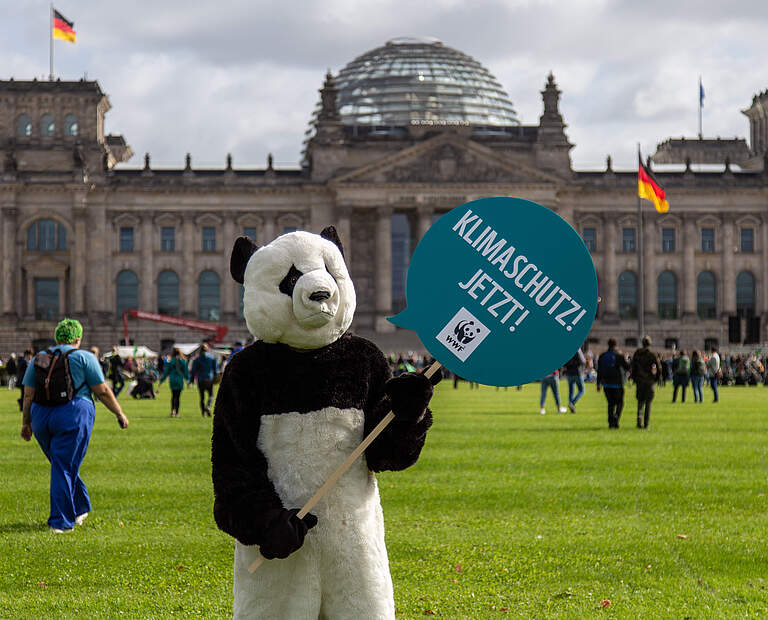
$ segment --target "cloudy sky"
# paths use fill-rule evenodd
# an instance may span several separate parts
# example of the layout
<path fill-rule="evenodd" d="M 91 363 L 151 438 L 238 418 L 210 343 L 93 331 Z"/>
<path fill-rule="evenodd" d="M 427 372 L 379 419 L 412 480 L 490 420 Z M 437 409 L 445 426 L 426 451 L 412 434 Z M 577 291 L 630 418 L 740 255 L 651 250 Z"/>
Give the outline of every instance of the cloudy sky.
<path fill-rule="evenodd" d="M 270 151 L 278 167 L 298 166 L 303 137 L 327 68 L 336 73 L 355 57 L 398 36 L 430 35 L 482 62 L 506 89 L 523 124 L 536 124 L 542 109 L 540 92 L 551 69 L 562 92 L 561 104 L 576 170 L 600 169 L 610 153 L 616 169 L 633 169 L 638 141 L 646 155 L 667 137 L 696 136 L 698 129 L 698 79 L 701 74 L 705 91 L 704 136 L 746 137 L 749 124 L 740 111 L 749 105 L 754 94 L 768 88 L 768 2 L 764 0 L 643 0 L 438 0 L 422 3 L 400 0 L 298 0 L 275 3 L 259 0 L 222 0 L 216 3 L 185 0 L 110 2 L 91 0 L 56 0 L 55 7 L 76 25 L 77 44 L 55 41 L 55 75 L 64 80 L 97 79 L 113 105 L 107 117 L 107 133 L 123 134 L 136 154 L 126 166 L 141 167 L 143 152 L 151 153 L 153 166 L 182 167 L 186 151 L 192 154 L 193 166 L 223 166 L 227 152 L 233 155 L 235 167 L 263 167 Z M 0 43 L 0 79 L 47 79 L 49 64 L 49 3 L 39 0 L 0 0 L 4 31 Z"/>

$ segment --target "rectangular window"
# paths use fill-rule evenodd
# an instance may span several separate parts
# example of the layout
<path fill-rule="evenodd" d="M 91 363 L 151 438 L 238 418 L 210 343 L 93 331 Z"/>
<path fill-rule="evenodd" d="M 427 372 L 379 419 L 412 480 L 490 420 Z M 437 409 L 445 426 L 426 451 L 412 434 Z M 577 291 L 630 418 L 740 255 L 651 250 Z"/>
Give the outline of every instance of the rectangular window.
<path fill-rule="evenodd" d="M 635 228 L 622 228 L 622 251 L 625 252 L 631 253 L 635 252 Z"/>
<path fill-rule="evenodd" d="M 161 251 L 166 252 L 175 252 L 175 227 L 161 227 Z"/>
<path fill-rule="evenodd" d="M 59 306 L 59 280 L 50 278 L 34 278 L 35 296 L 35 318 L 38 320 L 58 320 L 60 311 Z"/>
<path fill-rule="evenodd" d="M 702 228 L 701 231 L 701 248 L 702 252 L 706 252 L 710 253 L 715 251 L 714 246 L 714 228 Z"/>
<path fill-rule="evenodd" d="M 215 227 L 203 227 L 202 232 L 202 251 L 207 252 L 216 252 L 216 231 Z"/>
<path fill-rule="evenodd" d="M 584 228 L 582 231 L 582 237 L 585 244 L 587 248 L 590 252 L 594 252 L 596 249 L 596 228 Z"/>
<path fill-rule="evenodd" d="M 257 233 L 258 231 L 256 227 L 245 227 L 243 230 L 243 235 L 249 237 L 255 244 L 257 241 Z"/>
<path fill-rule="evenodd" d="M 675 228 L 662 228 L 662 252 L 667 253 L 673 253 L 676 251 L 675 244 Z"/>
<path fill-rule="evenodd" d="M 120 227 L 120 238 L 119 242 L 120 246 L 120 252 L 134 252 L 134 231 L 133 227 Z"/>
<path fill-rule="evenodd" d="M 283 234 L 285 234 L 297 231 L 299 229 L 295 227 L 284 227 L 283 230 Z"/>
<path fill-rule="evenodd" d="M 754 228 L 741 228 L 741 232 L 740 251 L 746 253 L 750 253 L 754 252 Z"/>

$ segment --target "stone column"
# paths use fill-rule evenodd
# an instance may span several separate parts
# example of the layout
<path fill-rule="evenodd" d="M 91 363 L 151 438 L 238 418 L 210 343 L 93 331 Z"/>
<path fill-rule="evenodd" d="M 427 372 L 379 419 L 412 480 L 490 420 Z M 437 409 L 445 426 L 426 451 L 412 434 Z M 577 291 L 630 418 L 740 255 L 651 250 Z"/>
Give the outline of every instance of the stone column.
<path fill-rule="evenodd" d="M 273 211 L 268 211 L 261 213 L 264 220 L 264 224 L 262 238 L 259 243 L 260 246 L 265 245 L 273 240 L 276 235 L 276 213 Z"/>
<path fill-rule="evenodd" d="M 644 258 L 644 288 L 645 322 L 656 319 L 658 306 L 656 280 L 658 275 L 657 260 L 657 254 L 660 249 L 658 232 L 658 228 L 655 222 L 648 220 L 655 219 L 651 213 L 651 217 L 646 216 L 644 222 L 643 256 Z"/>
<path fill-rule="evenodd" d="M 86 312 L 86 254 L 89 241 L 86 227 L 88 214 L 85 206 L 81 204 L 76 198 L 73 208 L 74 229 L 73 250 L 71 254 L 73 262 L 73 291 L 72 300 L 74 314 L 81 314 Z"/>
<path fill-rule="evenodd" d="M 0 288 L 0 295 L 2 303 L 1 310 L 4 315 L 21 315 L 21 297 L 15 292 L 15 284 L 21 280 L 16 240 L 16 234 L 18 211 L 15 205 L 15 195 L 10 193 L 3 196 L 1 212 L 2 212 L 2 252 L 0 274 L 2 281 Z"/>
<path fill-rule="evenodd" d="M 88 240 L 86 246 L 86 274 L 87 298 L 86 305 L 87 311 L 90 316 L 96 315 L 105 320 L 112 320 L 106 316 L 108 307 L 107 298 L 108 293 L 105 289 L 105 283 L 109 283 L 106 290 L 114 292 L 113 285 L 113 279 L 108 271 L 109 260 L 108 253 L 108 231 L 106 217 L 106 208 L 102 205 L 89 205 L 87 209 L 89 226 Z"/>
<path fill-rule="evenodd" d="M 430 205 L 420 205 L 418 208 L 418 233 L 417 242 L 421 240 L 431 226 L 432 224 L 432 218 L 434 211 L 434 207 Z"/>
<path fill-rule="evenodd" d="M 392 267 L 391 244 L 391 219 L 393 211 L 391 207 L 378 207 L 377 212 L 377 219 L 375 241 L 376 256 L 375 275 L 376 305 L 375 332 L 391 332 L 395 330 L 394 326 L 385 319 L 391 315 L 392 297 L 392 286 L 391 271 Z"/>
<path fill-rule="evenodd" d="M 720 292 L 720 297 L 722 300 L 721 311 L 724 315 L 729 316 L 736 314 L 736 275 L 733 264 L 734 230 L 734 225 L 732 219 L 728 217 L 723 217 L 722 273 L 718 285 Z"/>
<path fill-rule="evenodd" d="M 695 253 L 698 241 L 698 231 L 694 217 L 690 216 L 684 220 L 684 239 L 685 237 L 682 280 L 678 296 L 681 303 L 682 318 L 696 318 L 696 282 Z"/>
<path fill-rule="evenodd" d="M 616 257 L 617 229 L 615 219 L 613 215 L 606 215 L 604 218 L 603 243 L 604 265 L 604 272 L 601 279 L 603 284 L 602 290 L 600 294 L 602 298 L 601 302 L 604 307 L 604 312 L 602 318 L 609 321 L 614 321 L 618 320 L 618 275 L 616 267 Z"/>
<path fill-rule="evenodd" d="M 768 321 L 768 215 L 762 213 L 760 229 L 755 233 L 756 243 L 759 240 L 762 258 L 761 271 L 761 286 L 758 287 L 759 292 L 757 301 L 759 305 L 758 308 L 759 314 L 762 314 L 761 329 L 765 334 L 766 324 Z M 765 337 L 761 333 L 761 339 Z"/>
<path fill-rule="evenodd" d="M 351 274 L 352 266 L 352 237 L 351 222 L 353 210 L 352 206 L 336 206 L 336 221 L 338 222 L 337 231 L 341 240 L 344 251 L 345 262 Z"/>
<path fill-rule="evenodd" d="M 235 230 L 235 214 L 228 212 L 223 213 L 222 236 L 223 256 L 220 265 L 219 274 L 221 278 L 221 309 L 222 317 L 229 317 L 234 318 L 238 309 L 239 297 L 239 286 L 232 278 L 230 274 L 229 265 L 231 250 L 235 239 L 238 234 Z"/>
<path fill-rule="evenodd" d="M 153 221 L 152 213 L 147 213 L 142 217 L 141 224 L 141 267 L 139 291 L 139 300 L 141 308 L 146 311 L 157 312 L 157 290 L 155 269 L 154 265 L 155 243 L 155 227 Z"/>
<path fill-rule="evenodd" d="M 193 214 L 185 214 L 183 218 L 182 229 L 182 252 L 183 262 L 182 273 L 180 279 L 180 300 L 181 304 L 180 313 L 182 316 L 193 317 L 197 316 L 197 309 L 195 305 L 197 284 L 195 261 L 195 250 L 197 249 L 196 228 Z"/>

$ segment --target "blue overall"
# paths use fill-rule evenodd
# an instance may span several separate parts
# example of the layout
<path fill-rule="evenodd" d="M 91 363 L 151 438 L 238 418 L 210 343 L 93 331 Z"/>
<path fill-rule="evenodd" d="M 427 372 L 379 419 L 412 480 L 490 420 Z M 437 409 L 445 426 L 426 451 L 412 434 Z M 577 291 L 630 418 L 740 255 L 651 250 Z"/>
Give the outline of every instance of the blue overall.
<path fill-rule="evenodd" d="M 90 387 L 104 382 L 103 372 L 94 355 L 90 352 L 78 350 L 69 355 L 70 370 L 75 386 L 81 386 L 73 400 L 63 405 L 52 407 L 31 403 L 31 424 L 34 435 L 51 465 L 49 526 L 64 530 L 73 529 L 76 516 L 91 512 L 91 505 L 86 486 L 80 477 L 79 470 L 87 451 L 95 416 L 95 407 L 90 395 Z M 34 387 L 34 364 L 30 362 L 22 383 L 26 386 Z M 56 345 L 65 352 L 73 347 L 69 345 Z"/>
<path fill-rule="evenodd" d="M 33 433 L 51 465 L 50 496 L 50 514 L 48 523 L 51 527 L 64 530 L 73 528 L 77 516 L 91 511 L 91 505 L 86 486 L 78 473 L 88 447 L 95 416 L 95 406 L 89 399 L 75 398 L 69 403 L 55 407 L 48 407 L 32 403 L 31 420 Z"/>

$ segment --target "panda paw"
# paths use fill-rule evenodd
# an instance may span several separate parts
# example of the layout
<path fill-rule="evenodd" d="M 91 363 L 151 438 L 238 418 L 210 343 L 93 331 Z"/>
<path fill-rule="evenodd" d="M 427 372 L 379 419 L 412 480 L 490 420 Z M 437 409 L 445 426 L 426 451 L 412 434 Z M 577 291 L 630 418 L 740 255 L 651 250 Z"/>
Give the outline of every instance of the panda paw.
<path fill-rule="evenodd" d="M 307 532 L 317 524 L 317 517 L 311 513 L 300 519 L 297 515 L 299 509 L 282 509 L 276 518 L 272 520 L 265 533 L 265 541 L 260 547 L 260 551 L 266 560 L 275 558 L 284 559 L 301 547 Z"/>
<path fill-rule="evenodd" d="M 384 388 L 391 401 L 392 410 L 398 420 L 414 423 L 420 420 L 433 394 L 433 386 L 429 379 L 421 373 L 404 373 L 387 381 Z"/>

